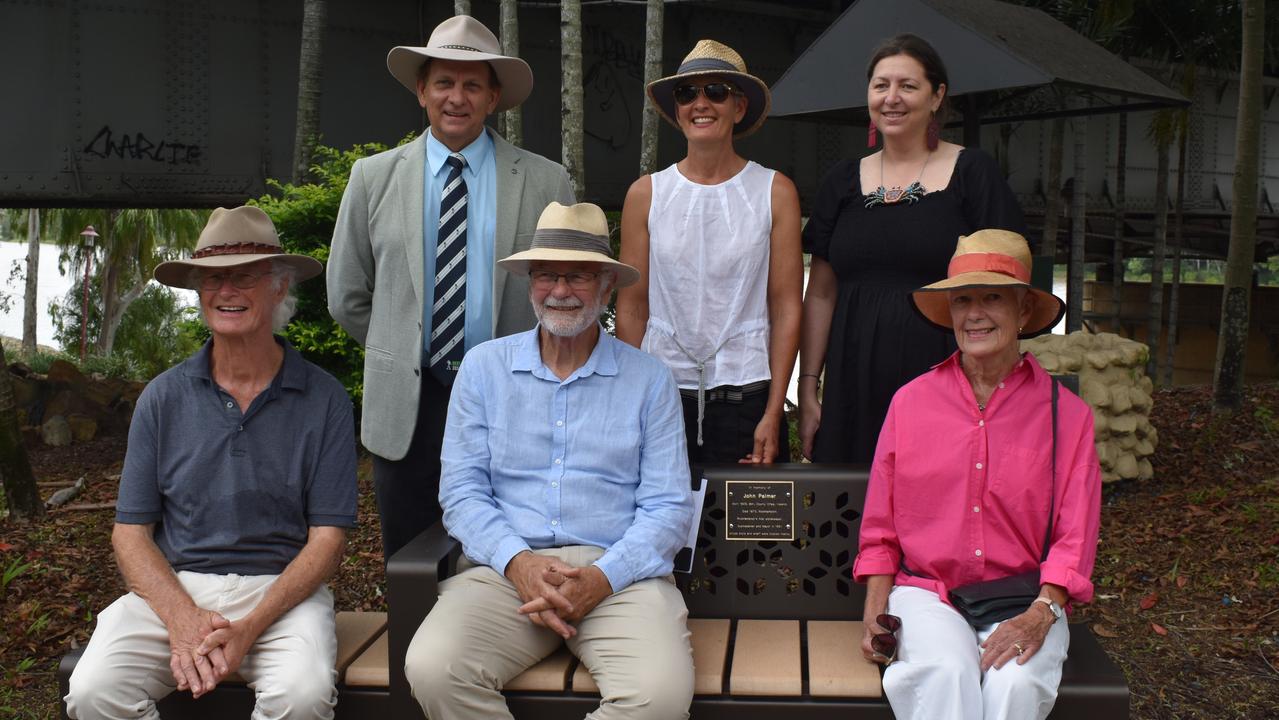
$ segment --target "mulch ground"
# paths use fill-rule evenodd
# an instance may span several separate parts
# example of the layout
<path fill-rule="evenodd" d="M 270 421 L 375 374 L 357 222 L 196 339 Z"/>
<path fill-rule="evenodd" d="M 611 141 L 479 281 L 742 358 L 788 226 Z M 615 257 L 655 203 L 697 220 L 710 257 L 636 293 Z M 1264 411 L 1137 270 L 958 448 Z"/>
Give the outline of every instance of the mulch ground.
<path fill-rule="evenodd" d="M 1094 603 L 1077 611 L 1071 621 L 1087 623 L 1126 674 L 1132 692 L 1132 717 L 1137 720 L 1173 718 L 1279 718 L 1279 383 L 1249 386 L 1244 408 L 1232 417 L 1213 416 L 1207 388 L 1182 388 L 1157 393 L 1152 419 L 1160 433 L 1153 481 L 1112 485 L 1105 488 Z M 97 612 L 124 591 L 110 552 L 111 511 L 124 451 L 124 438 L 110 437 L 55 450 L 29 444 L 32 462 L 42 483 L 70 483 L 84 475 L 88 487 L 71 504 L 30 525 L 0 522 L 0 718 L 57 718 L 56 659 L 70 647 L 87 642 Z M 385 610 L 385 582 L 367 461 L 361 464 L 361 527 L 352 534 L 346 559 L 332 584 L 339 609 Z M 46 497 L 58 488 L 48 484 L 41 489 Z"/>

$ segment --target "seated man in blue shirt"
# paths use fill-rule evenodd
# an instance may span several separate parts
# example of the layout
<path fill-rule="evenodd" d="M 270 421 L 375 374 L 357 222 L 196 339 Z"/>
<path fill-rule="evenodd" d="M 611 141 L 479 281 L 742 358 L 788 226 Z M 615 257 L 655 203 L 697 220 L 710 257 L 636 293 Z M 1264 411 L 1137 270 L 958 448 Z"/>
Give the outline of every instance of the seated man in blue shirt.
<path fill-rule="evenodd" d="M 603 701 L 591 718 L 687 718 L 692 695 L 693 673 L 685 604 L 671 577 L 673 559 L 686 537 L 692 514 L 681 404 L 671 373 L 660 361 L 607 335 L 597 321 L 612 289 L 636 282 L 638 271 L 611 258 L 606 217 L 597 206 L 550 204 L 542 214 L 529 249 L 497 263 L 507 272 L 529 274 L 531 303 L 540 324 L 531 331 L 483 343 L 466 355 L 454 384 L 443 442 L 440 498 L 445 526 L 464 548 L 463 571 L 442 583 L 439 599 L 409 646 L 405 669 L 414 694 L 431 720 L 511 718 L 500 691 L 504 684 L 566 643 L 599 685 Z"/>
<path fill-rule="evenodd" d="M 214 210 L 190 260 L 169 261 L 155 268 L 156 279 L 170 286 L 196 289 L 211 339 L 196 355 L 152 379 L 140 397 L 131 422 L 112 539 L 118 566 L 130 591 L 100 613 L 95 631 L 70 680 L 67 708 L 71 718 L 157 718 L 156 702 L 176 689 L 200 697 L 236 670 L 256 690 L 256 717 L 333 718 L 336 696 L 334 598 L 324 583 L 337 568 L 344 549 L 346 531 L 356 520 L 356 466 L 352 405 L 342 385 L 272 333 L 289 321 L 295 302 L 288 291 L 295 282 L 319 275 L 323 266 L 311 257 L 284 254 L 270 219 L 256 206 Z"/>

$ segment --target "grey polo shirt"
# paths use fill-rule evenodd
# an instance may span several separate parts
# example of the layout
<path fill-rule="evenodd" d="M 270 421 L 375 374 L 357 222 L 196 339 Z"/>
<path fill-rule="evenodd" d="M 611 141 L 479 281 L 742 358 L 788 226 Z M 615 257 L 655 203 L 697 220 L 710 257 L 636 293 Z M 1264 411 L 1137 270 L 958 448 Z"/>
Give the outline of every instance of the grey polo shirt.
<path fill-rule="evenodd" d="M 212 340 L 195 355 L 153 379 L 140 396 L 132 419 L 115 520 L 124 524 L 156 524 L 154 540 L 175 571 L 249 575 L 278 574 L 301 551 L 311 526 L 354 527 L 356 519 L 356 458 L 352 404 L 342 385 L 278 337 L 286 355 L 276 376 L 245 412 L 211 378 L 209 363 Z"/>

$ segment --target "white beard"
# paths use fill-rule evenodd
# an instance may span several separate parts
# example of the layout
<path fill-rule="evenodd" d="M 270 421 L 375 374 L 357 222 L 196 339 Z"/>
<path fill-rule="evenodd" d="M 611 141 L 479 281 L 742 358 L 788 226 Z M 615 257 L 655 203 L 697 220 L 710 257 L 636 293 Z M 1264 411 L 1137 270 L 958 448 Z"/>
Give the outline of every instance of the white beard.
<path fill-rule="evenodd" d="M 563 337 L 575 337 L 597 322 L 601 311 L 601 305 L 598 298 L 589 304 L 582 303 L 574 299 L 558 301 L 548 295 L 543 303 L 534 305 L 535 316 L 543 328 L 553 335 Z M 559 311 L 549 311 L 547 307 L 564 308 L 578 307 L 577 312 L 571 314 Z"/>

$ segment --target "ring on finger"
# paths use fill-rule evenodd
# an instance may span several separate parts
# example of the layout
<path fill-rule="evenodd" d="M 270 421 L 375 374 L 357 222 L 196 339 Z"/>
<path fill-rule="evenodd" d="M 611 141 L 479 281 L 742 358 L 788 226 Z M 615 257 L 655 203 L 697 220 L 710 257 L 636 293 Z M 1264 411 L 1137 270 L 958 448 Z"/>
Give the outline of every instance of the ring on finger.
<path fill-rule="evenodd" d="M 1019 643 L 1014 643 L 1013 646 L 1016 650 L 1017 655 L 1020 656 L 1024 654 L 1024 650 L 1023 646 Z"/>

